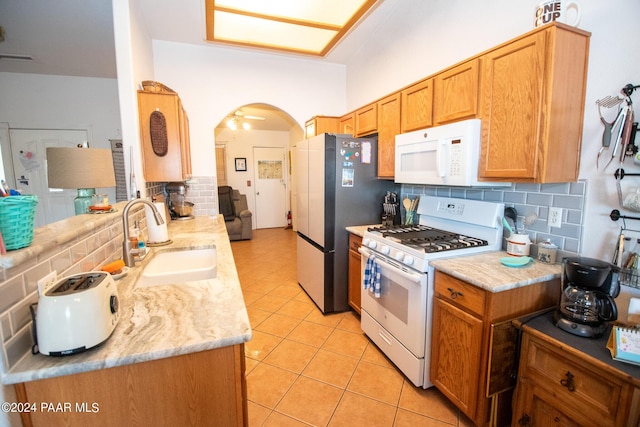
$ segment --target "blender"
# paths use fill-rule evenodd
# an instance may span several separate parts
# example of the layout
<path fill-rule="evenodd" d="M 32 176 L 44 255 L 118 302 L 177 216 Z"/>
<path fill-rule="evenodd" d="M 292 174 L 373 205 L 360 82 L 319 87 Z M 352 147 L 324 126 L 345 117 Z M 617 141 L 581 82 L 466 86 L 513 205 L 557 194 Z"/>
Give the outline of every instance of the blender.
<path fill-rule="evenodd" d="M 618 278 L 619 269 L 610 263 L 595 259 L 583 257 L 569 257 L 563 259 L 563 270 L 561 280 L 562 291 L 559 307 L 554 315 L 555 324 L 560 328 L 574 335 L 591 338 L 597 338 L 603 335 L 607 328 L 607 322 L 617 320 L 617 309 L 614 299 L 620 293 L 620 286 Z"/>
<path fill-rule="evenodd" d="M 188 187 L 185 182 L 168 182 L 165 187 L 167 195 L 167 206 L 172 220 L 185 220 L 194 219 L 193 210 L 194 204 L 185 200 Z"/>

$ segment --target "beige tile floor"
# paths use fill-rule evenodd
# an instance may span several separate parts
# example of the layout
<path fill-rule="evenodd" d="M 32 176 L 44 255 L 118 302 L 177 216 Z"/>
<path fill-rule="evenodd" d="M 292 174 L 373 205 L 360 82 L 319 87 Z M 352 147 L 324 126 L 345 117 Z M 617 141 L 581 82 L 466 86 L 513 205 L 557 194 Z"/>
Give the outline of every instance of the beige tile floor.
<path fill-rule="evenodd" d="M 471 422 L 434 388 L 425 390 L 412 385 L 361 331 L 357 313 L 351 312 L 323 315 L 297 283 L 296 276 L 296 240 L 294 231 L 281 229 L 255 229 L 253 240 L 232 242 L 232 248 L 253 332 L 253 339 L 245 345 L 247 376 L 249 426 L 347 426 L 351 427 L 396 426 L 472 426 Z"/>

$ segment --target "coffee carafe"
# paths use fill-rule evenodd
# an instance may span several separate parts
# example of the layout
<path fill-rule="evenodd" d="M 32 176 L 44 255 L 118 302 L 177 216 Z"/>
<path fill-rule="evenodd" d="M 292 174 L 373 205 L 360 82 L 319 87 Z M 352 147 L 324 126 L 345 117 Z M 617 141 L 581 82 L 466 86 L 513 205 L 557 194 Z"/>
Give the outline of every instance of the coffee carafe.
<path fill-rule="evenodd" d="M 563 259 L 561 283 L 562 290 L 559 307 L 554 316 L 556 325 L 567 332 L 583 337 L 596 338 L 602 336 L 606 330 L 608 321 L 617 320 L 617 309 L 614 299 L 620 292 L 617 267 L 607 262 L 595 259 L 583 257 L 570 257 Z"/>

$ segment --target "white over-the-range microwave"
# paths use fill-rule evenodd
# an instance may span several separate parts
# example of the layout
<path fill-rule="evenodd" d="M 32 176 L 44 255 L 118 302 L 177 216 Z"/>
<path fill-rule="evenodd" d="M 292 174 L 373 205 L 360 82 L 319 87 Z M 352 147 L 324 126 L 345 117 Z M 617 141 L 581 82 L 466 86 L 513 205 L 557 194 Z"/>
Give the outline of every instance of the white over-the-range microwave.
<path fill-rule="evenodd" d="M 481 119 L 470 119 L 453 123 L 396 135 L 395 140 L 395 182 L 409 184 L 443 185 L 450 186 L 476 186 L 487 187 L 512 185 L 507 182 L 492 182 L 478 181 L 478 169 L 481 135 Z"/>

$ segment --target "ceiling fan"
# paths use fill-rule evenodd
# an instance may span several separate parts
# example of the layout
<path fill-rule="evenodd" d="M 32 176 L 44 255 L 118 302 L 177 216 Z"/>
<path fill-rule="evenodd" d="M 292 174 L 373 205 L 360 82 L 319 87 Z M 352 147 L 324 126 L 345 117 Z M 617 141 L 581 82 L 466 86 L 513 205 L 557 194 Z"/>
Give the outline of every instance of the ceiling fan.
<path fill-rule="evenodd" d="M 236 110 L 226 123 L 230 129 L 235 130 L 241 127 L 246 130 L 249 130 L 252 126 L 244 120 L 259 120 L 261 121 L 266 119 L 263 117 L 250 115 L 246 115 L 240 110 Z"/>

